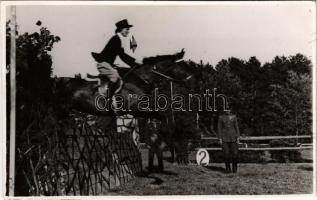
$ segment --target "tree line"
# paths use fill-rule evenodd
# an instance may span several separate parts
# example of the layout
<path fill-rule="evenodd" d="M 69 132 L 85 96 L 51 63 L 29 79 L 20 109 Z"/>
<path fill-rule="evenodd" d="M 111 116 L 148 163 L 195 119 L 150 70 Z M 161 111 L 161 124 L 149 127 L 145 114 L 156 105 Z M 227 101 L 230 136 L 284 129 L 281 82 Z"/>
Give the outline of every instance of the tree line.
<path fill-rule="evenodd" d="M 255 57 L 250 57 L 248 61 L 233 57 L 221 60 L 216 66 L 201 63 L 197 65 L 202 78 L 198 84 L 200 85 L 200 90 L 216 87 L 219 91 L 227 96 L 229 102 L 229 106 L 238 117 L 242 134 L 255 136 L 264 135 L 297 135 L 312 134 L 312 62 L 305 56 L 300 53 L 287 57 L 283 56 L 276 56 L 272 61 L 263 64 Z M 217 117 L 213 116 L 211 122 L 215 121 Z"/>

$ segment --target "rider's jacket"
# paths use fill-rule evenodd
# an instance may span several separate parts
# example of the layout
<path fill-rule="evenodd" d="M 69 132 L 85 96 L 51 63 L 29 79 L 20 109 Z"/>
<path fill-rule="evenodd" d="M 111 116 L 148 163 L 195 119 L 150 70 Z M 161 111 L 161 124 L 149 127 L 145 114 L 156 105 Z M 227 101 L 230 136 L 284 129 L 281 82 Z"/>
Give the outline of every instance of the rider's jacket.
<path fill-rule="evenodd" d="M 123 49 L 121 40 L 118 34 L 116 34 L 110 39 L 104 48 L 99 54 L 97 53 L 92 52 L 92 55 L 97 62 L 106 62 L 112 65 L 113 65 L 116 58 L 117 56 L 121 57 L 119 58 L 131 67 L 135 66 L 135 59 L 124 52 L 124 49 Z"/>

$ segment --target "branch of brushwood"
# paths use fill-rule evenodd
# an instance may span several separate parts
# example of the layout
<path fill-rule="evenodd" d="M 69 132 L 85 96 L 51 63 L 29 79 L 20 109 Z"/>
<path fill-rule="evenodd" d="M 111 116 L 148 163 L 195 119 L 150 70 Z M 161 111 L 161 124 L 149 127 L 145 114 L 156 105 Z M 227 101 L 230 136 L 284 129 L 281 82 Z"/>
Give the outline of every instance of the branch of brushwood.
<path fill-rule="evenodd" d="M 36 195 L 40 195 L 39 187 L 38 184 L 38 180 L 37 179 L 35 170 L 33 164 L 31 157 L 29 160 L 32 174 L 33 179 L 36 189 Z"/>
<path fill-rule="evenodd" d="M 35 172 L 38 171 L 39 168 L 41 163 L 42 163 L 43 157 L 41 154 L 41 145 L 38 145 L 38 153 L 39 151 L 38 156 L 38 161 L 35 167 Z"/>
<path fill-rule="evenodd" d="M 25 180 L 26 180 L 28 185 L 31 190 L 32 186 L 32 185 L 29 178 L 28 177 L 25 171 L 22 169 L 22 172 L 25 178 Z"/>

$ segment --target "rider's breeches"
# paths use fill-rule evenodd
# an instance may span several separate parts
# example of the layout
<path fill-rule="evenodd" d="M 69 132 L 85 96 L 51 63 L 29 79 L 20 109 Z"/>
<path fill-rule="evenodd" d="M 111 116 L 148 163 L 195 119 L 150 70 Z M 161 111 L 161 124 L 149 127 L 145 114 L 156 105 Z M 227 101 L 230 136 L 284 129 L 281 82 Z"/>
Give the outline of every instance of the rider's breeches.
<path fill-rule="evenodd" d="M 103 63 L 97 63 L 97 68 L 101 75 L 105 75 L 110 81 L 111 82 L 116 83 L 120 78 L 121 80 L 121 78 L 117 70 L 113 68 L 110 64 L 106 62 L 101 62 Z"/>
<path fill-rule="evenodd" d="M 110 64 L 106 62 L 101 62 L 103 63 L 97 63 L 97 68 L 100 73 L 100 75 L 102 75 L 106 76 L 109 80 L 109 85 L 104 88 L 105 89 L 109 88 L 110 96 L 112 96 L 112 94 L 116 93 L 121 90 L 123 83 L 123 82 L 117 70 L 113 68 Z"/>

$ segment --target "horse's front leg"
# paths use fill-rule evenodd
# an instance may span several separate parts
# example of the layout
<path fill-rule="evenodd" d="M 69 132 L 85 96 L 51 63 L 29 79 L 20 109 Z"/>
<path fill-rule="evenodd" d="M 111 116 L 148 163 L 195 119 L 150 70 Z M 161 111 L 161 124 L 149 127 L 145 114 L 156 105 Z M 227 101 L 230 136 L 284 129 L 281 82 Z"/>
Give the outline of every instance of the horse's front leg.
<path fill-rule="evenodd" d="M 106 95 L 100 94 L 97 87 L 91 88 L 93 87 L 88 87 L 90 88 L 81 88 L 75 91 L 72 97 L 72 102 L 73 108 L 81 112 L 90 113 L 88 114 L 105 115 L 113 115 L 113 112 L 111 108 L 111 103 Z"/>
<path fill-rule="evenodd" d="M 158 163 L 158 169 L 161 173 L 164 169 L 163 158 L 163 150 L 160 148 L 156 148 L 156 152 Z"/>
<path fill-rule="evenodd" d="M 172 143 L 170 147 L 171 159 L 171 163 L 174 163 L 175 161 L 175 148 L 173 144 Z"/>

